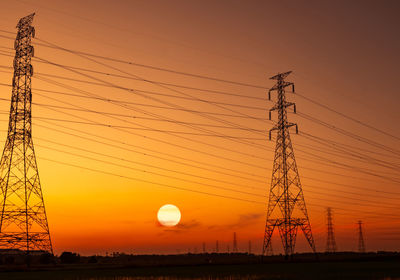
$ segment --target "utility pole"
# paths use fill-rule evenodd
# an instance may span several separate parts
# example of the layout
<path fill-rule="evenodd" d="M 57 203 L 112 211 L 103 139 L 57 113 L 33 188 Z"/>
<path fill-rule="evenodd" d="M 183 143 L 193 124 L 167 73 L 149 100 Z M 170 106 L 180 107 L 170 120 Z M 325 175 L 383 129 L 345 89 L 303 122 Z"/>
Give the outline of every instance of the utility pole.
<path fill-rule="evenodd" d="M 327 209 L 327 237 L 326 252 L 331 253 L 335 253 L 337 250 L 336 241 L 335 241 L 333 225 L 332 212 L 331 208 L 329 206 Z"/>
<path fill-rule="evenodd" d="M 272 250 L 271 245 L 271 239 L 275 228 L 278 228 L 282 242 L 286 260 L 293 255 L 295 247 L 296 238 L 298 227 L 302 230 L 313 252 L 316 252 L 315 246 L 300 180 L 294 154 L 289 132 L 289 128 L 294 126 L 298 132 L 297 124 L 288 122 L 287 117 L 287 108 L 293 106 L 295 113 L 297 108 L 294 103 L 286 101 L 285 89 L 290 86 L 294 93 L 294 83 L 285 81 L 285 79 L 292 71 L 284 73 L 280 73 L 272 77 L 271 80 L 276 80 L 276 84 L 268 91 L 269 99 L 271 99 L 271 92 L 277 91 L 277 100 L 274 106 L 270 109 L 269 114 L 270 120 L 272 111 L 278 111 L 278 122 L 269 132 L 269 139 L 271 139 L 271 132 L 276 130 L 277 132 L 274 162 L 273 164 L 270 190 L 263 247 L 263 255 Z"/>
<path fill-rule="evenodd" d="M 31 61 L 34 51 L 31 41 L 36 31 L 32 25 L 34 13 L 20 19 L 17 25 L 18 31 L 14 46 L 16 52 L 14 60 L 14 71 L 10 113 L 7 137 L 0 163 L 0 249 L 18 249 L 26 252 L 28 257 L 32 251 L 43 251 L 53 253 L 49 229 L 38 171 L 32 138 L 32 123 L 31 106 L 32 102 L 31 79 L 33 72 Z"/>
<path fill-rule="evenodd" d="M 236 232 L 234 232 L 233 235 L 233 253 L 237 253 L 238 252 L 237 243 L 237 239 Z"/>
<path fill-rule="evenodd" d="M 360 253 L 364 253 L 366 252 L 364 239 L 363 234 L 362 226 L 363 224 L 361 220 L 357 222 L 358 226 L 358 252 Z"/>

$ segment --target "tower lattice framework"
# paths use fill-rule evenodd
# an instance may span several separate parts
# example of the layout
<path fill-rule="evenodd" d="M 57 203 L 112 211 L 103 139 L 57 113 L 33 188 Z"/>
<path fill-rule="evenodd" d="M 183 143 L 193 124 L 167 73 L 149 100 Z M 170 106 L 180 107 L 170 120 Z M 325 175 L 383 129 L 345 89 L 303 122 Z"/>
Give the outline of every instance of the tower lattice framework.
<path fill-rule="evenodd" d="M 358 221 L 357 226 L 358 224 L 358 251 L 361 253 L 365 253 L 366 249 L 365 250 L 365 245 L 363 233 L 362 226 L 363 225 L 362 221 Z"/>
<path fill-rule="evenodd" d="M 264 238 L 263 249 L 263 255 L 272 251 L 271 242 L 272 237 L 275 227 L 279 232 L 283 246 L 284 252 L 286 258 L 294 253 L 297 233 L 299 228 L 302 230 L 313 252 L 315 252 L 315 246 L 300 180 L 294 154 L 289 132 L 289 127 L 296 126 L 296 134 L 298 130 L 297 124 L 288 122 L 287 117 L 287 108 L 293 106 L 296 113 L 296 108 L 294 103 L 286 101 L 285 88 L 291 86 L 294 93 L 294 83 L 285 81 L 285 79 L 292 71 L 280 73 L 269 79 L 276 80 L 276 84 L 270 89 L 268 95 L 271 100 L 271 91 L 277 91 L 278 94 L 276 104 L 270 109 L 269 114 L 270 120 L 272 111 L 278 111 L 278 122 L 269 132 L 269 137 L 271 140 L 271 131 L 277 131 L 274 162 L 272 172 L 271 183 Z"/>
<path fill-rule="evenodd" d="M 233 234 L 233 253 L 237 253 L 238 252 L 237 243 L 237 236 L 235 231 Z"/>
<path fill-rule="evenodd" d="M 330 207 L 328 207 L 327 210 L 327 237 L 326 252 L 333 253 L 334 253 L 337 251 L 337 247 L 334 235 L 333 220 L 332 215 L 332 211 Z"/>
<path fill-rule="evenodd" d="M 32 104 L 31 79 L 33 72 L 31 61 L 34 51 L 31 41 L 35 33 L 34 27 L 31 26 L 34 13 L 19 20 L 17 25 L 18 31 L 14 47 L 16 51 L 14 62 L 14 74 L 12 84 L 12 91 L 8 133 L 0 164 L 0 209 L 1 213 L 0 222 L 0 249 L 19 249 L 28 253 L 32 251 L 44 251 L 52 253 L 52 247 L 37 165 L 32 138 L 32 127 L 31 104 Z"/>

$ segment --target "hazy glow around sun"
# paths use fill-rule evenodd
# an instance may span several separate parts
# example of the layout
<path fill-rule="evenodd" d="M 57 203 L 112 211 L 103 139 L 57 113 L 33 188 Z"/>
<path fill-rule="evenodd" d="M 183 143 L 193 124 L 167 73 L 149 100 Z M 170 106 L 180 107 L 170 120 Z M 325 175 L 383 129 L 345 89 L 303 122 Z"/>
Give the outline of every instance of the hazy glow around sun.
<path fill-rule="evenodd" d="M 174 205 L 170 204 L 166 204 L 159 209 L 157 215 L 158 221 L 159 221 L 161 225 L 169 227 L 176 226 L 179 222 L 181 218 L 181 213 L 179 209 Z"/>

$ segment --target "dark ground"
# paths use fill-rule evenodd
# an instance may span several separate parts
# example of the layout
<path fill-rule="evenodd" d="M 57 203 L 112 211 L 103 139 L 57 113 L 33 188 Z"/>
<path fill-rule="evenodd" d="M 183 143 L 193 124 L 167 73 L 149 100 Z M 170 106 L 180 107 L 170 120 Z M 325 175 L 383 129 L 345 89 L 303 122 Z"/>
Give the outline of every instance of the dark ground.
<path fill-rule="evenodd" d="M 282 279 L 370 279 L 389 280 L 400 279 L 400 255 L 396 253 L 373 253 L 365 254 L 345 253 L 329 254 L 320 254 L 317 262 L 315 256 L 306 254 L 296 255 L 293 261 L 285 261 L 279 256 L 264 258 L 262 263 L 259 256 L 243 254 L 207 254 L 163 256 L 131 256 L 125 255 L 112 258 L 98 257 L 97 263 L 88 263 L 89 258 L 81 258 L 80 263 L 70 264 L 63 264 L 59 263 L 46 265 L 34 264 L 29 269 L 23 265 L 0 265 L 0 280 L 35 279 L 45 280 L 50 279 L 63 279 L 84 280 L 88 279 L 127 280 L 131 277 L 141 277 L 132 279 L 166 279 Z"/>

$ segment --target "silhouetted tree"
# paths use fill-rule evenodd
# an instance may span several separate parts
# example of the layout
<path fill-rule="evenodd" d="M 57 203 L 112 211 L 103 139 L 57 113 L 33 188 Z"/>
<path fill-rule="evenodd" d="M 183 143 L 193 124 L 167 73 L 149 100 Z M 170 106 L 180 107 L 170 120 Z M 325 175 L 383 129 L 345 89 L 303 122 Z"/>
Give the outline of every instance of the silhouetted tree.
<path fill-rule="evenodd" d="M 97 263 L 98 261 L 96 256 L 91 256 L 88 261 L 88 263 Z"/>
<path fill-rule="evenodd" d="M 54 256 L 52 254 L 48 253 L 42 253 L 44 254 L 40 255 L 39 262 L 42 264 L 48 264 L 54 261 Z"/>
<path fill-rule="evenodd" d="M 79 263 L 80 259 L 80 255 L 75 253 L 69 252 L 63 252 L 60 256 L 61 263 L 65 263 L 69 264 L 74 263 Z"/>

